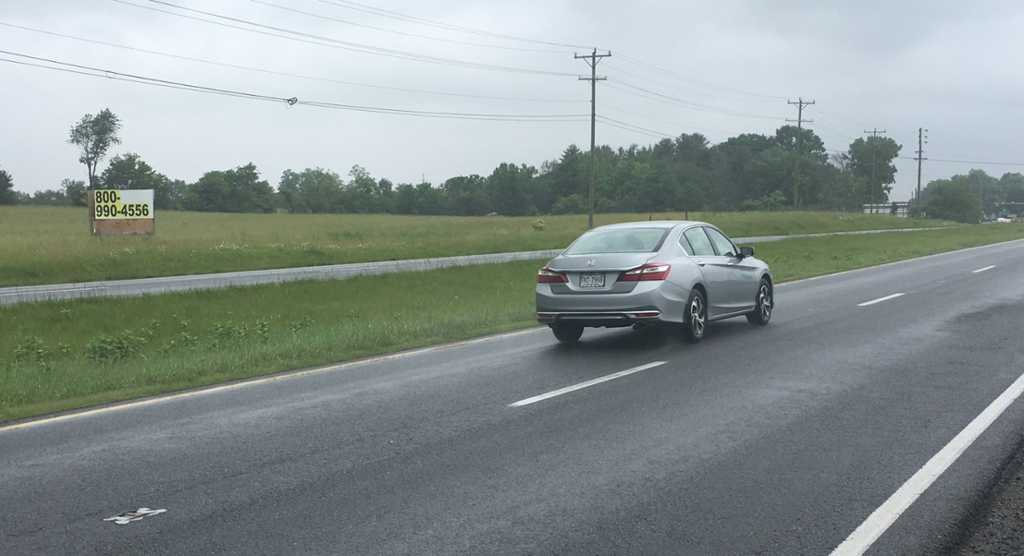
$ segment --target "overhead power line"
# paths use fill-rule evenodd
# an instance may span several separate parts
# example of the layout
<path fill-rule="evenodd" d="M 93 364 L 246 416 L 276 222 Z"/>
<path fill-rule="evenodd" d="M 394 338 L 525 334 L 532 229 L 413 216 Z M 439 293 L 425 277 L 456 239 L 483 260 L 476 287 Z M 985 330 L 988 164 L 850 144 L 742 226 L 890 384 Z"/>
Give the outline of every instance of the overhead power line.
<path fill-rule="evenodd" d="M 630 91 L 613 85 L 609 85 L 610 88 L 652 100 L 679 105 L 699 111 L 746 118 L 780 121 L 785 118 L 765 116 L 734 111 L 703 104 L 687 101 L 630 84 L 611 78 L 609 78 L 609 83 L 622 85 Z"/>
<path fill-rule="evenodd" d="M 182 6 L 160 0 L 146 0 L 151 3 L 222 20 L 214 21 L 132 2 L 125 0 L 111 0 L 116 3 L 216 25 L 301 42 L 361 53 L 464 68 L 524 74 L 570 77 L 574 74 L 470 62 L 462 60 L 418 54 L 336 39 L 275 26 L 268 25 Z M 248 25 L 254 28 L 241 26 L 236 24 Z"/>
<path fill-rule="evenodd" d="M 388 29 L 314 13 L 276 4 L 262 0 L 248 0 L 253 3 L 266 6 L 323 20 L 330 21 L 392 34 L 440 42 L 487 48 L 526 52 L 543 53 L 566 54 L 568 50 L 539 49 L 497 45 L 457 40 Z"/>
<path fill-rule="evenodd" d="M 785 100 L 786 97 L 775 96 L 749 92 L 727 87 L 717 85 L 682 75 L 672 71 L 663 69 L 620 54 L 618 57 L 623 60 L 653 72 L 689 83 L 723 92 L 731 93 L 774 100 Z"/>
<path fill-rule="evenodd" d="M 571 49 L 588 49 L 588 46 L 577 45 L 532 39 L 497 33 L 466 27 L 454 25 L 400 13 L 344 0 L 315 0 L 321 3 L 389 18 L 442 29 L 506 40 L 545 45 L 563 47 Z"/>
<path fill-rule="evenodd" d="M 346 104 L 330 102 L 300 100 L 295 97 L 281 97 L 235 90 L 204 86 L 126 73 L 104 68 L 100 68 L 8 51 L 0 50 L 0 55 L 14 56 L 24 60 L 15 60 L 0 57 L 0 61 L 95 77 L 132 82 L 168 88 L 257 100 L 282 103 L 292 106 L 297 105 L 386 114 L 453 119 L 528 122 L 573 122 L 586 121 L 586 114 L 493 114 L 411 110 Z"/>
<path fill-rule="evenodd" d="M 434 91 L 410 88 L 384 86 L 316 76 L 305 75 L 214 61 L 205 59 L 127 46 L 114 43 L 70 35 L 12 24 L 0 21 L 0 26 L 4 26 L 83 42 L 111 47 L 130 51 L 216 66 L 266 74 L 271 75 L 367 88 L 400 92 L 492 100 L 525 102 L 564 103 L 575 103 L 580 101 L 572 100 L 544 99 L 464 94 L 445 91 Z"/>

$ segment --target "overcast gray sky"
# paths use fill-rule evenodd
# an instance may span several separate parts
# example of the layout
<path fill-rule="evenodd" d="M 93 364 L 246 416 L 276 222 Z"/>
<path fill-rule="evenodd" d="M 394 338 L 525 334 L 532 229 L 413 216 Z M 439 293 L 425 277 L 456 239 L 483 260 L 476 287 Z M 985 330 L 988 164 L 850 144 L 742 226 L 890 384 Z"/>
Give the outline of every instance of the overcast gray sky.
<path fill-rule="evenodd" d="M 0 0 L 0 166 L 12 175 L 19 192 L 58 188 L 62 178 L 86 179 L 75 148 L 65 143 L 72 124 L 107 107 L 122 119 L 121 145 L 113 147 L 107 156 L 133 151 L 167 177 L 193 182 L 207 171 L 229 169 L 252 161 L 275 189 L 283 170 L 323 166 L 346 177 L 353 164 L 396 183 L 441 182 L 456 175 L 488 174 L 501 162 L 535 165 L 559 157 L 568 144 L 589 148 L 590 84 L 577 79 L 591 68 L 573 55 L 611 51 L 599 64 L 597 142 L 619 148 L 698 131 L 715 144 L 742 133 L 771 133 L 798 113 L 787 101 L 815 101 L 803 113 L 830 151 L 845 151 L 852 140 L 877 127 L 903 146 L 893 198 L 906 201 L 916 184 L 917 128 L 928 128 L 922 183 L 979 168 L 998 178 L 1005 172 L 1024 172 L 1024 105 L 1019 98 L 1024 87 L 1024 1 L 846 0 L 812 2 L 791 0 L 637 1 L 339 0 Z M 125 75 L 269 97 L 262 100 L 154 86 L 133 81 Z M 293 107 L 280 99 L 299 99 Z"/>

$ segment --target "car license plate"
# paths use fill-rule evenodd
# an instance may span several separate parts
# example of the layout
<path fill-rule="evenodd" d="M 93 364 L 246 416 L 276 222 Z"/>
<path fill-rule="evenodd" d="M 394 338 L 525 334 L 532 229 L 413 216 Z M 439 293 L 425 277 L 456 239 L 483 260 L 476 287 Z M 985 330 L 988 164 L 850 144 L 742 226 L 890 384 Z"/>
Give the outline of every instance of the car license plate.
<path fill-rule="evenodd" d="M 605 284 L 605 275 L 602 273 L 582 273 L 580 276 L 580 288 L 602 288 Z"/>

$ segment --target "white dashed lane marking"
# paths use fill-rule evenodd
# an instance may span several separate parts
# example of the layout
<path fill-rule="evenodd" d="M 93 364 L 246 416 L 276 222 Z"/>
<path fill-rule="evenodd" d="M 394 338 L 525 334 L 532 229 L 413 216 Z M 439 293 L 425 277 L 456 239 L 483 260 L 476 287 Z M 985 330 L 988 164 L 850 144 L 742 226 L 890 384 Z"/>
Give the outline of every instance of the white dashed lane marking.
<path fill-rule="evenodd" d="M 535 403 L 595 385 L 656 367 L 666 363 L 663 361 L 657 361 L 615 373 L 602 377 L 588 381 L 522 400 L 510 404 L 509 407 L 521 407 Z"/>
<path fill-rule="evenodd" d="M 900 297 L 906 295 L 903 293 L 897 293 L 891 295 L 879 298 L 873 300 L 858 304 L 858 307 L 863 307 L 868 306 L 886 301 Z"/>

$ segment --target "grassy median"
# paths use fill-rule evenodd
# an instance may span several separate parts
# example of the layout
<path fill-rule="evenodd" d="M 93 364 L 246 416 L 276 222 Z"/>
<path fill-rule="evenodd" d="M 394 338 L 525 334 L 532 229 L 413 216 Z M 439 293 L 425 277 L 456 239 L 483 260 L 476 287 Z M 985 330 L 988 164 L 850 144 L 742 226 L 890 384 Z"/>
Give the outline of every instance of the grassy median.
<path fill-rule="evenodd" d="M 22 418 L 388 352 L 534 326 L 533 293 L 536 271 L 543 261 L 467 267 L 329 281 L 314 281 L 132 298 L 104 298 L 22 304 L 0 309 L 0 421 Z M 788 240 L 756 245 L 758 256 L 768 262 L 779 281 L 798 279 L 980 245 L 1024 238 L 1024 224 L 1005 224 L 904 233 Z"/>
<path fill-rule="evenodd" d="M 85 208 L 23 207 L 0 207 L 0 287 L 169 276 L 223 272 L 563 248 L 586 229 L 586 215 L 530 217 L 480 217 L 476 218 L 374 215 L 223 214 L 167 211 L 157 214 L 156 233 L 153 237 L 90 237 Z M 859 214 L 790 212 L 784 213 L 689 213 L 690 218 L 713 222 L 731 236 L 776 235 L 916 227 L 951 226 L 945 222 Z M 649 215 L 623 214 L 596 215 L 596 225 L 643 219 L 683 219 L 684 213 Z"/>

